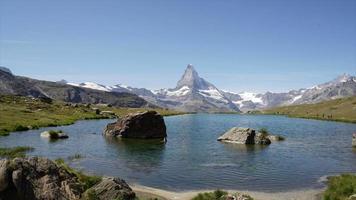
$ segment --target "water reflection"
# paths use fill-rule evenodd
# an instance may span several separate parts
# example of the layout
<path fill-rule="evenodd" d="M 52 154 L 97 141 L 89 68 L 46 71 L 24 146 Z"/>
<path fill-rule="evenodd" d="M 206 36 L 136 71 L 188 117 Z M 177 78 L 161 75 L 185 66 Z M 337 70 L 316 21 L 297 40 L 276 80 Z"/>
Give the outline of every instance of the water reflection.
<path fill-rule="evenodd" d="M 150 173 L 158 168 L 162 163 L 164 156 L 165 144 L 160 138 L 159 140 L 153 139 L 147 140 L 137 139 L 133 139 L 110 137 L 104 137 L 107 145 L 117 150 L 118 159 L 124 162 L 125 166 L 134 171 L 138 171 L 146 173 Z"/>
<path fill-rule="evenodd" d="M 229 151 L 231 151 L 237 153 L 255 153 L 260 152 L 268 148 L 268 145 L 251 145 L 239 144 L 227 143 L 221 142 L 224 147 Z"/>

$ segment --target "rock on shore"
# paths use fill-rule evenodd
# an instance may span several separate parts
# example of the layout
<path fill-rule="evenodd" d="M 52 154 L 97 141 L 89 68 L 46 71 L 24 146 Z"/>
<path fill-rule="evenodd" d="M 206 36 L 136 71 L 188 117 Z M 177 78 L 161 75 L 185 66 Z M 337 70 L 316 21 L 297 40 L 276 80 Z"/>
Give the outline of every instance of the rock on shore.
<path fill-rule="evenodd" d="M 217 139 L 219 141 L 231 143 L 242 144 L 254 144 L 267 145 L 271 144 L 271 141 L 277 141 L 282 140 L 282 137 L 275 135 L 263 134 L 265 133 L 258 132 L 253 129 L 249 128 L 233 127 Z"/>
<path fill-rule="evenodd" d="M 83 184 L 79 181 L 77 176 L 73 173 L 69 172 L 63 167 L 59 166 L 49 159 L 34 157 L 32 158 L 16 158 L 12 160 L 8 160 L 6 159 L 0 160 L 0 199 L 23 200 L 78 200 L 82 198 L 84 190 Z M 135 194 L 127 184 L 123 180 L 115 178 L 104 178 L 103 180 L 88 190 L 96 191 L 95 192 L 96 199 L 124 199 L 131 200 L 135 199 Z"/>
<path fill-rule="evenodd" d="M 165 123 L 163 117 L 155 111 L 147 111 L 145 112 L 136 113 L 127 115 L 121 119 L 120 118 L 117 122 L 108 124 L 104 131 L 104 135 L 108 136 L 112 136 L 126 138 L 137 138 L 144 139 L 167 138 Z"/>

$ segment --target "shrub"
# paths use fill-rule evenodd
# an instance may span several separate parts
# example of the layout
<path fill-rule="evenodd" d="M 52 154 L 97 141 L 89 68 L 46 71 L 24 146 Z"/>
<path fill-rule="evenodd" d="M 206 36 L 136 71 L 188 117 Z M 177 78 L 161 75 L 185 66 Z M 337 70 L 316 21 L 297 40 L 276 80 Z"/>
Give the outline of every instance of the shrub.
<path fill-rule="evenodd" d="M 21 125 L 15 125 L 14 131 L 25 131 L 29 130 L 29 128 L 25 126 Z"/>
<path fill-rule="evenodd" d="M 216 190 L 213 192 L 199 193 L 197 196 L 192 199 L 193 200 L 223 200 L 225 195 L 229 194 L 225 191 L 220 190 Z"/>
<path fill-rule="evenodd" d="M 266 129 L 268 128 L 262 128 L 258 131 L 262 134 L 263 137 L 267 137 L 269 134 L 268 130 Z"/>
<path fill-rule="evenodd" d="M 327 186 L 328 185 L 327 189 L 324 193 L 324 200 L 344 200 L 348 199 L 349 196 L 356 193 L 356 177 L 355 175 L 347 174 L 343 174 L 340 176 L 329 177 Z"/>

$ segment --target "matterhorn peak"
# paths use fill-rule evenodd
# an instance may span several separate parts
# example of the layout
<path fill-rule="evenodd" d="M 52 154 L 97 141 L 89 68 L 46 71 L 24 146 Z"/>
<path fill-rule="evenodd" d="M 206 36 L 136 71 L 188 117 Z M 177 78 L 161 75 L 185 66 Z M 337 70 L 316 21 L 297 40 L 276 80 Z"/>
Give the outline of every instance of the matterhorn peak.
<path fill-rule="evenodd" d="M 183 75 L 179 81 L 178 82 L 176 88 L 178 89 L 184 86 L 186 86 L 192 89 L 194 88 L 199 89 L 205 89 L 209 87 L 210 83 L 206 82 L 204 79 L 200 78 L 197 72 L 193 66 L 192 64 L 188 64 L 188 65 Z"/>

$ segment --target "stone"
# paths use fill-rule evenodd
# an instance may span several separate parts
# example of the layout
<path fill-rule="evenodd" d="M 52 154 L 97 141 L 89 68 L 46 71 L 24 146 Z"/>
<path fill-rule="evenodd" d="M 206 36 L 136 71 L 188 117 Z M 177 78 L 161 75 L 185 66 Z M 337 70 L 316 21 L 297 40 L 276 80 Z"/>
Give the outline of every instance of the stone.
<path fill-rule="evenodd" d="M 75 173 L 69 172 L 64 166 L 60 166 L 46 158 L 33 157 L 31 158 L 16 158 L 12 160 L 4 159 L 0 160 L 0 200 L 66 200 L 93 199 L 101 200 L 112 199 L 116 199 L 135 200 L 135 194 L 125 181 L 118 178 L 108 177 L 104 178 L 98 183 L 90 188 L 86 191 L 84 191 L 84 185 L 79 180 Z M 91 195 L 96 197 L 94 198 L 84 198 Z"/>
<path fill-rule="evenodd" d="M 233 127 L 228 131 L 217 139 L 219 141 L 231 143 L 244 144 L 255 144 L 254 140 L 255 136 L 255 130 L 248 128 Z"/>
<path fill-rule="evenodd" d="M 88 196 L 90 195 L 94 196 L 98 200 L 117 199 L 134 200 L 136 196 L 135 194 L 125 181 L 118 178 L 106 177 L 107 178 L 103 178 L 103 180 L 91 188 L 84 194 L 84 196 Z"/>
<path fill-rule="evenodd" d="M 66 139 L 70 137 L 65 133 L 61 132 L 59 132 L 57 131 L 52 134 L 51 135 L 50 131 L 45 131 L 41 133 L 41 137 L 52 139 Z"/>
<path fill-rule="evenodd" d="M 34 158 L 16 158 L 12 161 L 4 159 L 0 161 L 0 199 L 27 200 L 49 200 L 80 199 L 83 188 L 74 174 L 68 172 L 63 168 L 58 166 L 51 160 L 44 158 L 32 157 Z"/>
<path fill-rule="evenodd" d="M 356 200 L 356 194 L 351 195 L 349 198 L 348 196 L 348 200 Z"/>
<path fill-rule="evenodd" d="M 267 145 L 271 144 L 271 141 L 281 141 L 285 139 L 281 136 L 276 135 L 272 135 L 255 131 L 254 129 L 249 128 L 233 127 L 217 139 L 218 141 L 230 143 L 241 144 L 252 144 Z"/>
<path fill-rule="evenodd" d="M 127 115 L 116 122 L 108 124 L 105 129 L 103 133 L 106 136 L 110 136 L 126 138 L 152 139 L 162 139 L 167 137 L 165 123 L 163 118 L 160 114 L 155 111 L 147 111 L 145 112 L 141 112 Z"/>
<path fill-rule="evenodd" d="M 352 146 L 356 148 L 356 133 L 353 133 L 352 142 Z"/>

